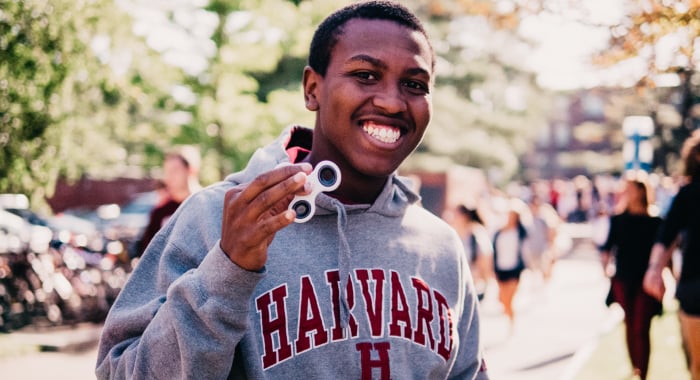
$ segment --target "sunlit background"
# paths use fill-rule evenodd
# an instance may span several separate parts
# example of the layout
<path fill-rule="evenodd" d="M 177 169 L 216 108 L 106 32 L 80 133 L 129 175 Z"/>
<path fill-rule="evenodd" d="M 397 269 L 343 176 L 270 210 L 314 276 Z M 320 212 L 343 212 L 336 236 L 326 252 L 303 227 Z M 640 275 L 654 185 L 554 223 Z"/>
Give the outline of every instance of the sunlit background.
<path fill-rule="evenodd" d="M 207 185 L 242 167 L 254 149 L 272 139 L 285 126 L 293 122 L 312 126 L 313 116 L 303 108 L 300 79 L 313 26 L 330 11 L 347 2 L 273 0 L 240 2 L 195 0 L 163 1 L 134 0 L 38 1 L 5 1 L 0 18 L 2 33 L 0 145 L 0 191 L 28 194 L 32 205 L 50 213 L 61 206 L 46 204 L 55 195 L 56 183 L 73 184 L 76 180 L 156 177 L 165 148 L 177 144 L 196 144 L 203 156 L 201 179 Z M 624 169 L 622 121 L 626 116 L 641 115 L 653 118 L 654 170 L 672 174 L 679 144 L 696 125 L 698 38 L 697 1 L 536 1 L 436 0 L 405 2 L 425 20 L 439 56 L 434 120 L 423 144 L 402 169 L 406 172 L 441 172 L 455 165 L 482 168 L 497 187 L 517 181 L 619 172 Z"/>

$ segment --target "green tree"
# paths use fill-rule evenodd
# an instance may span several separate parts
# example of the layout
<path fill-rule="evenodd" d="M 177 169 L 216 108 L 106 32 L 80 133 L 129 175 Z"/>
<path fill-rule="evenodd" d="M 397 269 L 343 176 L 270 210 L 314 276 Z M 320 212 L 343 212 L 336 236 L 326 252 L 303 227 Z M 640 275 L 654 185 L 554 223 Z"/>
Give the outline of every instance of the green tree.
<path fill-rule="evenodd" d="M 313 29 L 329 12 L 350 1 L 282 0 L 211 1 L 200 8 L 181 10 L 171 7 L 162 12 L 170 27 L 179 28 L 183 35 L 198 35 L 202 44 L 213 46 L 204 66 L 195 72 L 165 62 L 169 53 L 156 46 L 149 36 L 137 31 L 132 20 L 135 14 L 128 14 L 110 0 L 96 0 L 88 2 L 26 0 L 22 1 L 1 0 L 0 39 L 2 59 L 0 63 L 0 144 L 4 145 L 0 161 L 0 191 L 29 193 L 35 201 L 51 194 L 56 178 L 143 176 L 149 168 L 159 167 L 164 149 L 176 143 L 198 144 L 203 152 L 203 182 L 210 183 L 235 170 L 241 169 L 255 149 L 273 139 L 283 127 L 293 122 L 313 126 L 313 113 L 305 111 L 300 81 Z M 466 7 L 463 0 L 411 4 L 426 21 L 440 57 L 433 126 L 409 167 L 435 168 L 434 161 L 502 169 L 506 177 L 518 174 L 518 159 L 542 121 L 546 99 L 535 85 L 532 74 L 492 52 L 477 51 L 456 37 L 466 32 L 485 38 L 513 32 L 513 15 L 499 13 L 487 2 L 478 2 L 478 7 Z M 202 38 L 197 22 L 188 22 L 181 12 L 195 12 L 198 16 L 215 18 L 211 32 Z M 484 20 L 497 28 L 460 27 L 465 19 Z M 516 38 L 505 38 L 504 51 L 519 43 Z M 189 93 L 185 101 L 176 93 Z M 521 100 L 512 102 L 514 92 Z"/>
<path fill-rule="evenodd" d="M 452 164 L 460 164 L 499 172 L 503 181 L 523 177 L 520 157 L 531 149 L 535 138 L 546 125 L 552 94 L 536 85 L 535 74 L 523 65 L 523 56 L 531 46 L 529 42 L 520 37 L 517 30 L 522 14 L 537 11 L 538 7 L 514 4 L 513 8 L 504 10 L 501 2 L 478 0 L 433 0 L 428 2 L 412 2 L 427 24 L 440 58 L 436 92 L 434 96 L 435 116 L 424 142 L 415 156 L 406 165 L 428 170 L 434 168 L 441 170 Z"/>
<path fill-rule="evenodd" d="M 30 195 L 33 204 L 38 207 L 53 191 L 57 177 L 75 179 L 84 175 L 107 177 L 127 173 L 130 167 L 139 167 L 147 158 L 152 145 L 169 140 L 167 114 L 175 107 L 168 93 L 174 79 L 180 76 L 179 70 L 159 64 L 158 56 L 131 33 L 129 16 L 121 13 L 111 0 L 98 0 L 87 2 L 30 0 L 26 1 L 3 1 L 0 13 L 0 141 L 3 148 L 0 157 L 0 192 L 18 192 Z"/>
<path fill-rule="evenodd" d="M 65 63 L 67 52 L 72 48 L 59 29 L 49 22 L 51 18 L 58 19 L 64 17 L 64 10 L 47 2 L 1 1 L 0 6 L 0 87 L 0 172 L 0 192 L 25 192 L 46 184 L 50 181 L 50 172 L 55 170 L 56 164 L 53 158 L 57 152 L 44 137 L 54 120 L 51 109 L 56 100 L 55 96 L 67 75 Z"/>
<path fill-rule="evenodd" d="M 697 48 L 700 40 L 700 3 L 696 0 L 685 0 L 673 1 L 651 0 L 640 3 L 632 1 L 623 2 L 629 10 L 617 24 L 611 26 L 609 45 L 594 58 L 594 62 L 602 67 L 611 67 L 640 62 L 646 69 L 635 84 L 636 98 L 647 105 L 647 109 L 639 111 L 656 117 L 657 131 L 655 138 L 656 150 L 656 164 L 665 171 L 670 171 L 678 159 L 680 147 L 691 131 L 700 127 L 700 74 L 697 67 L 700 53 Z"/>
<path fill-rule="evenodd" d="M 315 27 L 328 13 L 350 1 L 311 1 L 265 0 L 234 2 L 220 0 L 211 2 L 203 9 L 216 15 L 217 26 L 210 39 L 216 44 L 216 53 L 210 58 L 205 72 L 190 76 L 186 83 L 198 97 L 189 110 L 194 118 L 183 129 L 187 138 L 197 137 L 203 144 L 208 178 L 218 178 L 243 166 L 256 148 L 274 138 L 285 125 L 292 123 L 313 124 L 313 115 L 304 109 L 300 81 L 311 36 Z M 465 33 L 453 19 L 464 13 L 446 14 L 416 3 L 410 5 L 429 21 L 428 27 L 437 44 L 442 62 L 448 63 L 449 69 L 439 73 L 435 118 L 429 133 L 416 156 L 406 164 L 407 168 L 442 170 L 451 163 L 502 169 L 506 177 L 517 174 L 519 167 L 519 155 L 526 151 L 538 128 L 543 126 L 546 99 L 534 83 L 533 75 L 516 66 L 506 64 L 497 56 L 486 53 L 463 59 L 470 46 L 460 45 L 459 39 L 450 38 L 450 33 Z M 483 31 L 477 28 L 468 31 L 486 39 L 497 31 L 493 28 Z M 505 25 L 504 18 L 495 18 L 491 15 L 477 14 L 474 19 L 489 17 Z M 513 105 L 512 94 L 520 97 L 521 104 Z M 517 38 L 511 37 L 509 43 L 518 44 Z M 435 167 L 436 160 L 445 164 Z M 477 104 L 472 96 L 480 96 Z M 510 28 L 501 34 L 513 33 Z"/>
<path fill-rule="evenodd" d="M 312 114 L 304 109 L 301 88 L 301 77 L 306 61 L 307 49 L 315 24 L 340 2 L 329 1 L 319 2 L 296 2 L 285 0 L 260 0 L 239 2 L 221 1 L 212 1 L 204 8 L 217 16 L 217 26 L 211 38 L 216 45 L 216 53 L 211 57 L 206 72 L 190 77 L 186 82 L 197 96 L 197 100 L 190 110 L 194 119 L 184 128 L 192 135 L 199 135 L 206 151 L 205 158 L 209 178 L 219 178 L 243 167 L 256 148 L 271 141 L 287 124 L 298 123 L 312 126 Z"/>

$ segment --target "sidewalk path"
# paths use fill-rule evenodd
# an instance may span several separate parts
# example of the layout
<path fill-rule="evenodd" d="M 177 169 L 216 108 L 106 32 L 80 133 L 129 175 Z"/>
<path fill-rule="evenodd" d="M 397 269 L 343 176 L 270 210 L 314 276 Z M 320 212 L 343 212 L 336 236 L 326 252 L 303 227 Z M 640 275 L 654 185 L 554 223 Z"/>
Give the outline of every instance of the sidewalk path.
<path fill-rule="evenodd" d="M 3 336 L 0 345 L 6 345 L 17 350 L 15 354 L 7 354 L 8 350 L 4 350 L 5 356 L 0 357 L 0 378 L 10 380 L 43 380 L 47 379 L 58 380 L 95 380 L 94 370 L 97 354 L 97 344 L 101 330 L 101 325 L 85 323 L 74 326 L 69 326 L 47 329 L 36 328 L 29 326 L 21 330 Z"/>
<path fill-rule="evenodd" d="M 560 259 L 555 265 L 551 279 L 547 284 L 536 274 L 529 271 L 524 272 L 514 303 L 516 319 L 512 330 L 497 300 L 497 284 L 491 285 L 481 306 L 482 338 L 487 365 L 492 380 L 571 380 L 594 347 L 602 333 L 612 328 L 621 318 L 620 311 L 606 308 L 604 301 L 608 288 L 608 281 L 603 275 L 595 247 L 583 241 L 577 245 L 570 254 Z"/>

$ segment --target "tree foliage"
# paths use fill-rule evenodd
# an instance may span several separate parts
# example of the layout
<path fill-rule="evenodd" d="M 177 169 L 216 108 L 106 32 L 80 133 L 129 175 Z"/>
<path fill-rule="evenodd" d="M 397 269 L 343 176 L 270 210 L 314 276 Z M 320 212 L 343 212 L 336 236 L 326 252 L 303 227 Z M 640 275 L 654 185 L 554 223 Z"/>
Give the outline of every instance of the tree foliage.
<path fill-rule="evenodd" d="M 696 41 L 700 33 L 700 2 L 696 0 L 683 0 L 675 1 L 651 0 L 640 3 L 627 1 L 628 12 L 619 23 L 610 27 L 610 38 L 609 47 L 595 58 L 596 63 L 602 65 L 612 65 L 630 59 L 641 59 L 646 62 L 650 75 L 681 67 L 686 68 L 693 68 L 698 59 Z M 667 44 L 667 49 L 661 53 L 662 44 Z"/>
<path fill-rule="evenodd" d="M 655 138 L 656 150 L 655 163 L 666 172 L 671 171 L 671 167 L 678 158 L 681 145 L 692 129 L 700 128 L 700 73 L 697 66 L 700 60 L 700 1 L 694 0 L 665 1 L 661 0 L 652 0 L 639 3 L 626 1 L 629 11 L 619 23 L 610 27 L 609 47 L 593 58 L 594 62 L 602 67 L 622 66 L 634 62 L 640 63 L 645 69 L 637 79 L 635 86 L 637 90 L 635 99 L 647 105 L 646 109 L 638 112 L 647 113 L 655 118 L 657 129 Z"/>
<path fill-rule="evenodd" d="M 197 96 L 197 100 L 188 110 L 193 116 L 189 124 L 182 126 L 188 138 L 196 137 L 205 152 L 205 177 L 213 180 L 242 167 L 256 148 L 274 138 L 284 126 L 295 122 L 312 126 L 314 116 L 304 109 L 300 82 L 309 43 L 315 26 L 331 11 L 350 2 L 346 1 L 303 1 L 296 4 L 287 0 L 250 1 L 238 2 L 212 1 L 203 9 L 216 15 L 217 25 L 210 39 L 216 44 L 215 54 L 208 58 L 207 71 L 187 77 L 186 83 Z M 441 73 L 436 98 L 436 116 L 429 135 L 416 158 L 407 163 L 407 167 L 442 169 L 452 163 L 480 166 L 499 166 L 508 177 L 518 171 L 518 154 L 523 152 L 535 129 L 543 124 L 543 96 L 531 96 L 536 89 L 530 74 L 517 67 L 504 65 L 498 57 L 485 52 L 469 60 L 461 60 L 459 55 L 470 48 L 456 43 L 441 50 L 442 61 L 450 65 Z M 446 40 L 460 24 L 413 3 L 420 15 L 435 22 L 429 23 L 435 41 Z M 503 100 L 518 90 L 522 96 L 541 100 L 516 109 Z M 481 149 L 483 140 L 472 140 L 476 135 L 496 145 L 491 152 Z M 480 93 L 483 103 L 475 107 L 470 95 Z M 432 163 L 437 156 L 447 158 L 444 165 L 436 168 Z M 443 144 L 444 140 L 461 142 L 459 149 L 451 149 L 452 144 Z M 479 37 L 487 38 L 492 29 L 479 32 Z"/>
<path fill-rule="evenodd" d="M 158 166 L 167 147 L 182 143 L 198 145 L 203 155 L 202 182 L 212 183 L 231 171 L 241 169 L 255 149 L 271 140 L 289 123 L 313 126 L 313 114 L 305 109 L 301 89 L 301 78 L 309 43 L 315 27 L 328 13 L 350 1 L 291 0 L 212 0 L 204 5 L 184 10 L 168 5 L 157 14 L 148 12 L 149 22 L 139 24 L 134 10 L 121 7 L 111 0 L 0 0 L 0 146 L 0 192 L 21 192 L 30 194 L 35 202 L 51 194 L 56 178 L 143 176 Z M 470 35 L 492 45 L 518 46 L 523 43 L 511 34 L 517 23 L 516 11 L 503 12 L 488 1 L 439 1 L 406 3 L 420 14 L 426 23 L 439 55 L 435 113 L 428 135 L 407 167 L 435 169 L 455 163 L 486 168 L 499 168 L 506 178 L 518 174 L 519 157 L 544 121 L 547 97 L 535 86 L 532 74 L 493 49 L 477 49 L 460 37 Z M 194 49 L 202 51 L 203 68 L 193 71 L 177 63 L 179 56 L 158 45 L 157 40 L 141 29 L 158 16 L 171 31 L 179 36 L 197 36 Z M 203 32 L 198 17 L 212 21 L 212 30 Z M 489 28 L 483 28 L 480 20 L 486 20 Z"/>
<path fill-rule="evenodd" d="M 552 94 L 536 85 L 535 74 L 522 64 L 530 44 L 518 35 L 517 30 L 522 12 L 534 12 L 539 6 L 513 3 L 513 8 L 499 8 L 498 2 L 478 0 L 435 0 L 413 4 L 424 20 L 428 20 L 428 27 L 440 57 L 435 103 L 435 116 L 424 142 L 415 156 L 409 159 L 407 165 L 427 170 L 442 170 L 453 164 L 467 165 L 497 172 L 503 181 L 521 176 L 520 156 L 532 148 L 535 137 L 545 126 Z"/>
<path fill-rule="evenodd" d="M 158 64 L 153 53 L 131 35 L 127 15 L 121 14 L 111 0 L 78 1 L 58 0 L 54 1 L 29 0 L 25 1 L 3 1 L 0 13 L 0 143 L 3 149 L 0 158 L 0 192 L 17 192 L 29 194 L 36 205 L 51 194 L 57 177 L 74 179 L 86 174 L 98 177 L 109 177 L 110 173 L 125 172 L 136 155 L 127 154 L 132 146 L 140 145 L 143 152 L 143 140 L 156 141 L 159 136 L 153 132 L 164 130 L 163 110 L 169 109 L 167 91 L 172 79 L 168 73 L 177 71 Z M 119 44 L 128 46 L 128 50 L 118 48 Z M 124 55 L 109 57 L 116 52 Z"/>
<path fill-rule="evenodd" d="M 210 58 L 207 72 L 190 78 L 187 82 L 198 96 L 197 103 L 190 109 L 194 116 L 188 128 L 195 130 L 205 130 L 207 136 L 203 142 L 207 157 L 210 178 L 220 178 L 233 171 L 241 169 L 255 149 L 273 139 L 287 124 L 296 123 L 312 125 L 311 115 L 304 110 L 301 89 L 301 76 L 306 60 L 307 48 L 315 22 L 337 3 L 327 1 L 322 4 L 311 4 L 303 2 L 298 5 L 286 0 L 268 0 L 234 3 L 215 0 L 206 7 L 207 11 L 214 12 L 219 23 L 211 39 L 216 43 L 216 54 Z"/>
<path fill-rule="evenodd" d="M 51 6 L 46 2 L 3 1 L 0 13 L 0 147 L 0 191 L 12 191 L 19 192 L 31 189 L 46 182 L 56 166 L 52 159 L 56 153 L 49 142 L 42 138 L 54 121 L 50 109 L 56 100 L 56 95 L 68 73 L 63 61 L 71 54 L 65 54 L 73 46 L 63 38 L 61 31 L 48 22 L 50 17 L 61 18 L 63 14 L 61 8 Z"/>

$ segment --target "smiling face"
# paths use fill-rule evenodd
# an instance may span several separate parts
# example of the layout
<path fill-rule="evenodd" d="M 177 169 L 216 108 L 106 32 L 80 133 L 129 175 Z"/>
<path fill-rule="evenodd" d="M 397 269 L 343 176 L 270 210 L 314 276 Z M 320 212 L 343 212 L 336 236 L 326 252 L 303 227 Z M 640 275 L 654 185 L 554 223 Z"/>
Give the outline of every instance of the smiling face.
<path fill-rule="evenodd" d="M 362 19 L 358 18 L 348 21 L 342 28 L 342 33 L 333 49 L 326 74 L 322 76 L 309 67 L 304 70 L 304 88 L 307 108 L 317 113 L 312 152 L 307 159 L 313 163 L 327 159 L 336 162 L 343 173 L 344 183 L 348 181 L 382 183 L 420 143 L 431 117 L 432 107 L 430 92 L 432 88 L 432 53 L 425 35 L 392 21 Z"/>

